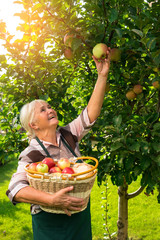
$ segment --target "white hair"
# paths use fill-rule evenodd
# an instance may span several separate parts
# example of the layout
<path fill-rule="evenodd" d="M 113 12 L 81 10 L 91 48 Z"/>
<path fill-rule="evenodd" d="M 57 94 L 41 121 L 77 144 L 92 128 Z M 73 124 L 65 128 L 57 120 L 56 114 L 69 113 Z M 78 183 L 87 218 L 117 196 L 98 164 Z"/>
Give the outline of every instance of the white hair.
<path fill-rule="evenodd" d="M 25 104 L 22 108 L 20 112 L 20 120 L 22 127 L 26 130 L 29 140 L 33 139 L 35 137 L 35 133 L 33 128 L 30 127 L 30 124 L 32 124 L 34 120 L 36 104 L 39 103 L 47 103 L 43 100 L 39 99 L 37 100 L 33 100 L 32 102 Z"/>

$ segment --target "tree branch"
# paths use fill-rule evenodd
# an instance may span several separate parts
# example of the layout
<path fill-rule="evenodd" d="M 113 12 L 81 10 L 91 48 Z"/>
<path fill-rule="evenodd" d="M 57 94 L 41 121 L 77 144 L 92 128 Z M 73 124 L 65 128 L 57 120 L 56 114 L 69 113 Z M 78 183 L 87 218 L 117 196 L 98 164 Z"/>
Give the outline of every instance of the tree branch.
<path fill-rule="evenodd" d="M 132 193 L 128 194 L 127 193 L 127 197 L 126 195 L 127 199 L 129 199 L 133 198 L 137 196 L 143 191 L 145 187 L 143 186 L 141 186 L 138 190 Z"/>

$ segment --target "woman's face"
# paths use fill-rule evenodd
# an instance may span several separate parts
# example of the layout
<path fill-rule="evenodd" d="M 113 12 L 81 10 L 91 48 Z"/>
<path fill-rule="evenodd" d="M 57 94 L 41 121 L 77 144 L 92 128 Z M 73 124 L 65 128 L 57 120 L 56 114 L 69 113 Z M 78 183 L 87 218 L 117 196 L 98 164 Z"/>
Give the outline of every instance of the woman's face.
<path fill-rule="evenodd" d="M 40 102 L 42 103 L 36 103 L 34 118 L 33 123 L 36 128 L 36 129 L 41 130 L 45 130 L 49 128 L 57 127 L 59 121 L 58 120 L 56 111 L 52 109 L 50 105 L 49 104 L 45 102 Z"/>

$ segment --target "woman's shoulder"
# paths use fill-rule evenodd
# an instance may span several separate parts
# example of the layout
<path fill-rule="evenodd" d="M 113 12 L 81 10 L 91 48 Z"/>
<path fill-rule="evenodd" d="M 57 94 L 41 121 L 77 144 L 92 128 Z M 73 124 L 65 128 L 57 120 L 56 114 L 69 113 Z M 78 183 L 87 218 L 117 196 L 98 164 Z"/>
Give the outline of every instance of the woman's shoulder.
<path fill-rule="evenodd" d="M 37 162 L 42 160 L 46 157 L 41 153 L 42 152 L 35 147 L 35 146 L 30 144 L 29 146 L 22 151 L 19 157 L 20 160 L 25 158 L 29 158 L 32 162 Z"/>

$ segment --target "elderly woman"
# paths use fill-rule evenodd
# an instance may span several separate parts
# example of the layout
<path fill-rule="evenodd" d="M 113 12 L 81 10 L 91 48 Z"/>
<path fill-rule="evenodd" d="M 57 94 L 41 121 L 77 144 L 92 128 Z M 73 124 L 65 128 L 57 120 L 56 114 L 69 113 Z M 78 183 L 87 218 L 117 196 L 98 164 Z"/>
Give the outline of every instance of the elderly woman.
<path fill-rule="evenodd" d="M 8 188 L 7 195 L 14 205 L 15 204 L 22 202 L 31 204 L 32 223 L 33 229 L 34 240 L 91 240 L 92 238 L 91 228 L 90 207 L 89 202 L 86 210 L 80 211 L 85 203 L 83 199 L 70 196 L 67 193 L 73 190 L 73 186 L 68 187 L 53 194 L 48 193 L 37 190 L 30 186 L 29 185 L 24 168 L 26 164 L 43 160 L 46 156 L 47 151 L 53 159 L 68 158 L 73 157 L 73 153 L 80 157 L 78 143 L 82 138 L 88 132 L 100 113 L 106 89 L 106 82 L 109 70 L 110 62 L 110 49 L 108 49 L 106 59 L 99 61 L 93 56 L 98 72 L 98 76 L 94 90 L 87 106 L 78 117 L 66 126 L 59 129 L 57 129 L 58 122 L 57 113 L 47 102 L 40 100 L 36 100 L 23 106 L 20 117 L 21 123 L 28 134 L 30 139 L 30 145 L 20 154 L 17 172 L 13 175 Z M 66 214 L 58 214 L 45 212 L 40 209 L 39 205 L 48 206 L 55 206 L 63 209 Z M 64 136 L 71 146 L 69 149 L 64 142 Z M 80 212 L 71 215 L 72 210 Z"/>

